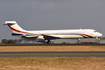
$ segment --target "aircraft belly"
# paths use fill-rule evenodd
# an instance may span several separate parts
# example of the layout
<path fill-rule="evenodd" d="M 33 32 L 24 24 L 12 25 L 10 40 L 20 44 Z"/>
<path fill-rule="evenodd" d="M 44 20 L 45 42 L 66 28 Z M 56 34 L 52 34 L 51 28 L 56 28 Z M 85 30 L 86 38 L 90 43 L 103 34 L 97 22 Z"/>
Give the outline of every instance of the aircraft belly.
<path fill-rule="evenodd" d="M 61 38 L 83 38 L 83 36 L 79 35 L 62 35 Z"/>

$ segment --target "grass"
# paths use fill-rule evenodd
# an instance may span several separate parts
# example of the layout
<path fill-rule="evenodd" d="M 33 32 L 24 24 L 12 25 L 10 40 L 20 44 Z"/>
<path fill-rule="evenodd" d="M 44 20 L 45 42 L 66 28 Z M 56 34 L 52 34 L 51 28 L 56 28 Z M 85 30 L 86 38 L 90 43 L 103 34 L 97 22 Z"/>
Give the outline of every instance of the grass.
<path fill-rule="evenodd" d="M 104 70 L 105 68 L 105 57 L 74 57 L 68 58 L 70 57 L 63 57 L 47 58 L 37 57 L 33 58 L 29 57 L 31 58 L 0 58 L 0 70 Z"/>
<path fill-rule="evenodd" d="M 37 57 L 31 58 L 31 57 L 29 58 L 0 58 L 0 70 L 104 70 L 105 68 L 105 57 L 56 57 L 52 58 L 44 57 Z M 105 51 L 105 46 L 0 46 L 0 52 L 13 52 L 28 51 Z"/>
<path fill-rule="evenodd" d="M 22 51 L 26 52 L 30 51 L 28 52 L 33 51 L 105 51 L 105 46 L 0 46 L 0 52 L 18 52 Z"/>

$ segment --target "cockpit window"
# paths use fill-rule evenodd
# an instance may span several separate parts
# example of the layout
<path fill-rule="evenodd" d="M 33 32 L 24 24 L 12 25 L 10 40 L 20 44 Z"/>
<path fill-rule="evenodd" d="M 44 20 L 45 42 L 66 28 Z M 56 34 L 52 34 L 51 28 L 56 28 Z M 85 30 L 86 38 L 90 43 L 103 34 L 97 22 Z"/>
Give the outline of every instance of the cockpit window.
<path fill-rule="evenodd" d="M 93 32 L 98 32 L 96 30 Z"/>

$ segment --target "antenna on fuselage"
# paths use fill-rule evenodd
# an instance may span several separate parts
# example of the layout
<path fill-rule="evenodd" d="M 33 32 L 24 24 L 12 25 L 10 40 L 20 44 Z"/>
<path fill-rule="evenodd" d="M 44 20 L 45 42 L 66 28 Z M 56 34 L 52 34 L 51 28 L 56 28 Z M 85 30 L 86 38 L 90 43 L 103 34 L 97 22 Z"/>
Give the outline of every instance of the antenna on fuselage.
<path fill-rule="evenodd" d="M 100 28 L 96 31 L 101 32 L 101 29 Z"/>
<path fill-rule="evenodd" d="M 99 32 L 101 32 L 100 29 L 99 27 Z"/>

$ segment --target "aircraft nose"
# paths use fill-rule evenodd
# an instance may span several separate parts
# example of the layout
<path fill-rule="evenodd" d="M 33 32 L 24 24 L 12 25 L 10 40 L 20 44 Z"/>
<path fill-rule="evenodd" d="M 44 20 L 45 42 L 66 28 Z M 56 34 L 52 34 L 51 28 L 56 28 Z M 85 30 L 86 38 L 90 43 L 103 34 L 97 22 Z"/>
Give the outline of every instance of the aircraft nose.
<path fill-rule="evenodd" d="M 101 37 L 103 35 L 101 33 L 97 33 L 99 34 L 97 35 Z"/>

